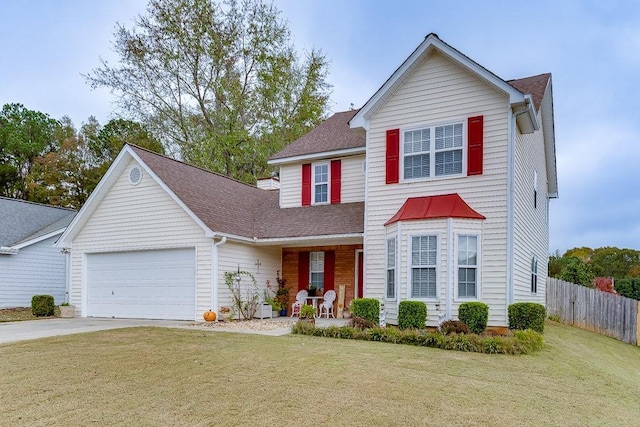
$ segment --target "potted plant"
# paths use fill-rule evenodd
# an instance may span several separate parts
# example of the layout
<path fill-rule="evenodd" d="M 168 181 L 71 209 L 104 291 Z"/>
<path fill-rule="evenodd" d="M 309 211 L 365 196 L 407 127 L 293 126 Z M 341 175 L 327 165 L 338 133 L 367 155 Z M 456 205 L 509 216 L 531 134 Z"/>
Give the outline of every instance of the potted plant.
<path fill-rule="evenodd" d="M 281 306 L 280 302 L 278 301 L 274 298 L 270 298 L 265 301 L 271 306 L 272 313 L 272 317 L 278 317 L 280 316 L 280 312 Z"/>
<path fill-rule="evenodd" d="M 313 297 L 316 295 L 316 291 L 317 289 L 315 285 L 311 283 L 309 283 L 308 290 L 308 296 Z"/>
<path fill-rule="evenodd" d="M 232 316 L 232 310 L 230 307 L 226 306 L 222 306 L 219 310 L 219 320 L 224 321 L 225 321 L 229 320 Z"/>
<path fill-rule="evenodd" d="M 60 317 L 65 318 L 73 318 L 75 315 L 75 306 L 71 305 L 67 302 L 60 304 L 59 309 L 60 307 Z"/>
<path fill-rule="evenodd" d="M 286 318 L 287 312 L 287 308 L 289 301 L 289 291 L 286 287 L 286 280 L 280 277 L 280 272 L 278 269 L 276 280 L 278 284 L 278 289 L 277 289 L 275 298 L 279 303 L 280 315 Z"/>
<path fill-rule="evenodd" d="M 315 310 L 312 305 L 305 304 L 301 307 L 300 312 L 299 322 L 300 321 L 310 323 L 315 325 Z"/>

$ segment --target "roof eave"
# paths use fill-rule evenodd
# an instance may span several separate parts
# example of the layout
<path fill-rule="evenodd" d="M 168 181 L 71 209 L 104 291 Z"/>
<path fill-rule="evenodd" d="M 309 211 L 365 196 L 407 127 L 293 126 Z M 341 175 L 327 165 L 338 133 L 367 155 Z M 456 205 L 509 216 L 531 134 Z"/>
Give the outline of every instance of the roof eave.
<path fill-rule="evenodd" d="M 356 147 L 344 149 L 329 151 L 307 154 L 268 160 L 267 164 L 272 165 L 279 165 L 291 163 L 296 163 L 304 161 L 336 157 L 347 156 L 365 153 L 366 147 Z"/>

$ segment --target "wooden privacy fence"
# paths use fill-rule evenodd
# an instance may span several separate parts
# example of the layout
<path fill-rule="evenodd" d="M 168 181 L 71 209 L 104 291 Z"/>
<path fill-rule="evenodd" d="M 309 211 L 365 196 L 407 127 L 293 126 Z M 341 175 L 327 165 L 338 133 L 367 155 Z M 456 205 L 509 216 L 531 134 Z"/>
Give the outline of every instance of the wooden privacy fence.
<path fill-rule="evenodd" d="M 640 342 L 638 323 L 640 323 L 639 310 L 640 301 L 604 292 L 552 278 L 548 278 L 546 290 L 546 305 L 548 315 L 558 315 L 562 322 L 636 345 Z"/>

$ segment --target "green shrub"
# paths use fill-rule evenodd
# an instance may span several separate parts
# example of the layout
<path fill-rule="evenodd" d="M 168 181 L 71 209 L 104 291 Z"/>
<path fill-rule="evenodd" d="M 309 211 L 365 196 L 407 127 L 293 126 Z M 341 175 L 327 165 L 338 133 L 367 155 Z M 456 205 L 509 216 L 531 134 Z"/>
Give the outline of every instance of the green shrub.
<path fill-rule="evenodd" d="M 394 327 L 376 327 L 364 330 L 357 329 L 349 326 L 337 327 L 317 328 L 312 324 L 299 322 L 293 326 L 292 333 L 297 334 L 332 338 L 351 339 L 428 347 L 450 350 L 491 354 L 525 354 L 540 350 L 545 345 L 542 336 L 533 330 L 515 331 L 512 336 L 481 336 L 474 334 L 452 334 L 447 336 L 436 332 L 429 332 L 424 329 L 406 329 L 402 330 Z"/>
<path fill-rule="evenodd" d="M 377 325 L 379 324 L 379 318 L 380 304 L 378 300 L 373 298 L 359 298 L 352 300 L 350 310 L 353 315 L 373 322 Z"/>
<path fill-rule="evenodd" d="M 623 279 L 615 281 L 615 289 L 618 294 L 624 297 L 640 300 L 640 279 L 634 278 L 629 279 Z"/>
<path fill-rule="evenodd" d="M 544 331 L 544 323 L 546 315 L 546 309 L 543 305 L 535 303 L 529 303 L 523 302 L 509 305 L 508 310 L 509 324 L 509 328 L 513 330 L 520 330 L 531 329 L 542 334 Z"/>
<path fill-rule="evenodd" d="M 477 334 L 481 334 L 486 329 L 488 320 L 489 308 L 487 304 L 480 302 L 465 302 L 460 305 L 458 311 L 458 316 L 459 320 L 466 324 L 471 332 Z"/>
<path fill-rule="evenodd" d="M 449 320 L 444 322 L 440 325 L 440 330 L 444 335 L 448 335 L 453 333 L 460 334 L 468 334 L 469 330 L 468 326 L 462 321 Z"/>
<path fill-rule="evenodd" d="M 315 309 L 310 305 L 304 304 L 300 309 L 299 319 L 310 319 L 314 318 L 315 314 Z"/>
<path fill-rule="evenodd" d="M 401 301 L 399 305 L 398 320 L 398 324 L 401 329 L 409 329 L 407 328 L 421 329 L 425 327 L 427 315 L 427 308 L 425 303 L 420 301 Z"/>
<path fill-rule="evenodd" d="M 52 316 L 54 313 L 54 297 L 50 295 L 33 295 L 31 305 L 33 315 L 39 317 L 48 316 Z"/>

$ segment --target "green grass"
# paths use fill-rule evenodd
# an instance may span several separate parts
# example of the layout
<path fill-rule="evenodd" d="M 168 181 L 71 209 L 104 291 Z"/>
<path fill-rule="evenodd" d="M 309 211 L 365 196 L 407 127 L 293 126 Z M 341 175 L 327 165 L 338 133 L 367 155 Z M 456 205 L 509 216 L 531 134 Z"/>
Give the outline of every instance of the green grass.
<path fill-rule="evenodd" d="M 637 425 L 640 419 L 640 348 L 564 325 L 548 322 L 545 333 L 546 349 L 530 355 L 513 356 L 476 354 L 383 343 L 318 338 L 298 335 L 272 337 L 204 331 L 134 328 L 0 345 L 0 425 L 245 425 L 290 425 L 300 422 L 311 425 L 391 426 L 396 425 L 483 425 L 502 426 L 525 425 Z"/>

